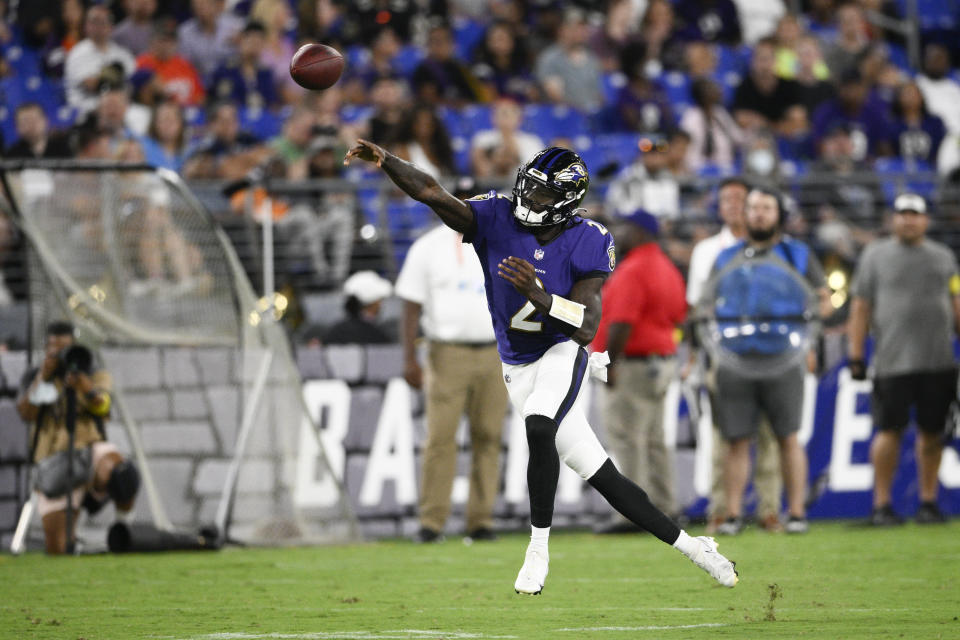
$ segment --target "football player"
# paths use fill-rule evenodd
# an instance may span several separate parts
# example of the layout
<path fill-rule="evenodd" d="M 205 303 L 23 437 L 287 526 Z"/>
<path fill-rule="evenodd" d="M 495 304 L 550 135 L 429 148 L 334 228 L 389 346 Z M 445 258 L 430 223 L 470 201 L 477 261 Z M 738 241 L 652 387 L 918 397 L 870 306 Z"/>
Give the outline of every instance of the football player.
<path fill-rule="evenodd" d="M 540 594 L 548 571 L 548 542 L 561 459 L 592 485 L 621 514 L 682 552 L 724 586 L 732 587 L 739 581 L 734 564 L 719 553 L 713 538 L 689 536 L 653 505 L 642 489 L 618 472 L 587 422 L 583 405 L 584 380 L 589 370 L 605 380 L 605 364 L 601 353 L 588 358 L 585 348 L 593 339 L 601 316 L 601 285 L 616 263 L 613 238 L 603 226 L 576 214 L 589 184 L 588 170 L 576 152 L 554 146 L 542 151 L 520 168 L 511 199 L 494 191 L 462 201 L 451 195 L 432 176 L 372 143 L 362 139 L 345 155 L 345 165 L 355 158 L 377 164 L 404 193 L 432 208 L 445 224 L 463 234 L 464 242 L 472 244 L 484 269 L 486 293 L 496 335 L 506 386 L 514 409 L 524 417 L 529 453 L 527 474 L 532 532 L 523 565 L 514 584 L 517 593 Z"/>

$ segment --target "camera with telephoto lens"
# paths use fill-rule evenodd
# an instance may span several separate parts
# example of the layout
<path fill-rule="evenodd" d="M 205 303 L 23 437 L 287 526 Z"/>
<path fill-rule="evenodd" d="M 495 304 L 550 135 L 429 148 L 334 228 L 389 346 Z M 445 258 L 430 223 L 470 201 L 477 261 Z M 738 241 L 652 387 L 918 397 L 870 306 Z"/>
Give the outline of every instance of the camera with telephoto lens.
<path fill-rule="evenodd" d="M 83 373 L 89 375 L 93 373 L 94 357 L 92 351 L 83 345 L 75 344 L 65 349 L 61 352 L 59 357 L 60 361 L 57 372 L 60 377 L 71 373 Z"/>

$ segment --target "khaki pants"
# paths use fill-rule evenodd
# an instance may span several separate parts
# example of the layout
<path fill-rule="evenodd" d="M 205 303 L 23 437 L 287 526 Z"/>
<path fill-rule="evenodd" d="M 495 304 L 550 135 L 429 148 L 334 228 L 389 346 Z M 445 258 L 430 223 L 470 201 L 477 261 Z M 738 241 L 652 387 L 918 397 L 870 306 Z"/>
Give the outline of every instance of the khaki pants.
<path fill-rule="evenodd" d="M 442 532 L 450 512 L 452 487 L 456 472 L 458 450 L 456 436 L 461 417 L 465 412 L 469 421 L 471 453 L 470 486 L 466 512 L 467 532 L 492 525 L 492 512 L 499 484 L 499 462 L 501 451 L 501 436 L 508 402 L 506 390 L 501 375 L 501 363 L 495 346 L 478 348 L 433 342 L 429 346 L 425 388 L 426 398 L 427 440 L 423 456 L 421 487 L 419 506 L 421 526 Z"/>
<path fill-rule="evenodd" d="M 754 469 L 754 489 L 758 499 L 757 510 L 757 517 L 761 520 L 769 516 L 778 516 L 781 509 L 782 479 L 779 449 L 779 445 L 766 418 L 761 417 L 756 442 L 756 457 Z M 727 512 L 723 476 L 724 461 L 728 451 L 728 446 L 715 422 L 712 431 L 713 443 L 711 465 L 711 483 L 708 510 L 710 520 L 723 519 L 727 518 Z"/>
<path fill-rule="evenodd" d="M 675 357 L 644 360 L 638 359 L 624 359 L 617 363 L 617 384 L 614 388 L 604 387 L 604 401 L 605 423 L 610 453 L 621 473 L 638 484 L 645 490 L 656 507 L 668 514 L 675 512 L 673 452 L 664 443 L 663 419 L 665 394 L 677 367 Z"/>

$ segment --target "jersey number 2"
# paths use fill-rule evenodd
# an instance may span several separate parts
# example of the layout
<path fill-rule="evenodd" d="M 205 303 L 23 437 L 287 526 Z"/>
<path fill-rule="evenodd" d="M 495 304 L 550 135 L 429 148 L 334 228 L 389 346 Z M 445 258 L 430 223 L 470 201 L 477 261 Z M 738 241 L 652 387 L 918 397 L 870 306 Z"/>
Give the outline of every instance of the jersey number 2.
<path fill-rule="evenodd" d="M 542 331 L 543 325 L 543 321 L 533 321 L 529 319 L 537 312 L 532 302 L 527 301 L 525 305 L 518 310 L 511 318 L 510 324 L 510 328 L 514 330 L 530 333 L 534 333 Z M 542 282 L 537 277 L 536 282 L 539 288 L 544 289 Z"/>

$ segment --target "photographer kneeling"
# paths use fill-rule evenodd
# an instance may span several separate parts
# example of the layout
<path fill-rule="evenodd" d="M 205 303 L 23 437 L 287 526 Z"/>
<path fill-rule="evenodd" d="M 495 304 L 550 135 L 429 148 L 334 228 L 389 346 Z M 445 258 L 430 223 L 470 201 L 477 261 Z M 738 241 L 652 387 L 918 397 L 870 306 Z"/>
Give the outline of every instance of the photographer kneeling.
<path fill-rule="evenodd" d="M 111 378 L 108 372 L 94 369 L 93 354 L 89 349 L 74 343 L 74 328 L 69 322 L 54 322 L 47 327 L 44 359 L 40 367 L 26 374 L 17 403 L 19 414 L 31 427 L 31 456 L 34 463 L 35 488 L 38 493 L 38 510 L 42 519 L 47 554 L 60 554 L 68 551 L 68 525 L 71 539 L 75 538 L 76 514 L 82 505 L 91 514 L 96 513 L 110 500 L 114 501 L 118 516 L 122 517 L 131 510 L 140 481 L 139 474 L 134 465 L 121 455 L 115 445 L 106 442 L 104 422 L 109 415 Z M 71 515 L 68 519 L 68 492 L 70 496 Z M 74 454 L 69 453 L 71 440 Z"/>

